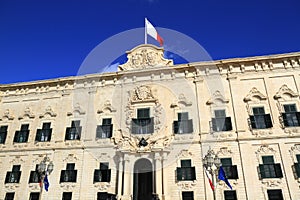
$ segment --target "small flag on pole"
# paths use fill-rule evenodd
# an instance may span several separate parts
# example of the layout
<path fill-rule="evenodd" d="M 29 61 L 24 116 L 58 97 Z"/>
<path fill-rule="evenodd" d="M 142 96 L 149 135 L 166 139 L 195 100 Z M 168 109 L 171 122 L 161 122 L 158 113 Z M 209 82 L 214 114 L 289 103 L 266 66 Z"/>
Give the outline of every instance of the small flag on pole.
<path fill-rule="evenodd" d="M 224 170 L 221 165 L 219 169 L 218 178 L 219 180 L 223 180 L 228 186 L 232 191 L 232 186 L 231 185 L 226 177 Z"/>
<path fill-rule="evenodd" d="M 47 192 L 48 192 L 49 184 L 50 186 L 48 179 L 48 175 L 46 174 L 44 178 L 44 187 Z"/>
<path fill-rule="evenodd" d="M 206 170 L 204 170 L 209 181 L 210 186 L 213 191 L 215 189 L 211 179 L 210 178 Z"/>
<path fill-rule="evenodd" d="M 159 42 L 160 46 L 163 46 L 163 40 L 161 36 L 160 36 L 155 28 L 147 19 L 146 17 L 145 19 L 145 44 L 147 44 L 147 35 L 149 35 Z"/>

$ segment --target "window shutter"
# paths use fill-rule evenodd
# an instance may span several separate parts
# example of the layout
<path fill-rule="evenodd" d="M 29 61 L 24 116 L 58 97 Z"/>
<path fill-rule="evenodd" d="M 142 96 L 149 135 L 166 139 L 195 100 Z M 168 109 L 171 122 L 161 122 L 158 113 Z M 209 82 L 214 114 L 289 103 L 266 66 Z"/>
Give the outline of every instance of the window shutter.
<path fill-rule="evenodd" d="M 100 179 L 101 175 L 101 171 L 96 169 L 94 172 L 94 184 L 96 182 L 100 182 L 101 180 Z"/>
<path fill-rule="evenodd" d="M 271 119 L 270 114 L 266 114 L 264 115 L 266 126 L 266 128 L 271 128 L 273 126 L 272 123 Z"/>
<path fill-rule="evenodd" d="M 174 133 L 178 133 L 179 131 L 179 125 L 178 121 L 174 121 L 173 123 L 173 127 Z"/>
<path fill-rule="evenodd" d="M 177 181 L 183 180 L 182 179 L 182 169 L 178 167 L 177 167 L 176 171 L 177 175 Z"/>
<path fill-rule="evenodd" d="M 264 178 L 265 178 L 264 165 L 263 164 L 259 164 L 258 171 L 259 178 L 260 180 Z"/>
<path fill-rule="evenodd" d="M 14 136 L 14 140 L 12 141 L 17 142 L 18 142 L 19 138 L 20 131 L 16 131 Z"/>
<path fill-rule="evenodd" d="M 110 182 L 111 174 L 111 169 L 107 169 L 107 177 L 106 181 L 109 182 Z"/>
<path fill-rule="evenodd" d="M 150 118 L 150 124 L 147 125 L 149 129 L 148 128 L 148 133 L 153 133 L 154 131 L 154 118 L 152 118 L 154 117 Z"/>
<path fill-rule="evenodd" d="M 195 167 L 191 167 L 190 170 L 191 168 L 191 180 L 196 180 L 196 172 Z"/>
<path fill-rule="evenodd" d="M 234 165 L 232 166 L 231 167 L 232 179 L 238 179 L 239 178 L 238 175 L 237 165 Z"/>
<path fill-rule="evenodd" d="M 231 117 L 226 117 L 225 120 L 226 131 L 228 131 L 232 130 L 232 126 Z"/>
<path fill-rule="evenodd" d="M 187 133 L 192 133 L 193 131 L 193 123 L 192 119 L 185 122 L 187 122 Z"/>
<path fill-rule="evenodd" d="M 298 120 L 298 125 L 300 125 L 300 112 L 296 112 L 297 122 Z"/>
<path fill-rule="evenodd" d="M 250 122 L 252 129 L 256 129 L 257 127 L 256 126 L 255 117 L 254 116 L 250 116 Z"/>
<path fill-rule="evenodd" d="M 275 163 L 277 164 L 274 164 L 276 176 L 276 178 L 283 178 L 283 176 L 280 163 Z"/>
<path fill-rule="evenodd" d="M 289 126 L 286 113 L 282 113 L 282 117 L 284 126 L 287 127 Z"/>
<path fill-rule="evenodd" d="M 298 178 L 300 178 L 300 164 L 298 163 L 294 163 L 294 167 L 297 179 Z"/>
<path fill-rule="evenodd" d="M 81 137 L 82 127 L 80 126 L 76 128 L 78 135 L 79 136 L 75 139 L 79 139 L 79 141 Z"/>
<path fill-rule="evenodd" d="M 212 127 L 213 131 L 217 131 L 217 127 L 216 118 L 212 118 Z"/>
<path fill-rule="evenodd" d="M 10 177 L 10 176 L 12 172 L 7 172 L 5 180 L 5 183 L 9 183 Z"/>

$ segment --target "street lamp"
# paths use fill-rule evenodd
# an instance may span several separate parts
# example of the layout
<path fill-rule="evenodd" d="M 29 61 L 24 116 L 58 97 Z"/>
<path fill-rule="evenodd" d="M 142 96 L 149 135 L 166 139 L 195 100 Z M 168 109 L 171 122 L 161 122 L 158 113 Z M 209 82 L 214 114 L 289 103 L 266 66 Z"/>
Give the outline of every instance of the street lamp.
<path fill-rule="evenodd" d="M 41 183 L 45 182 L 44 181 L 44 177 L 45 179 L 46 174 L 49 175 L 50 175 L 54 168 L 54 165 L 52 161 L 50 161 L 50 158 L 46 155 L 43 160 L 42 160 L 38 166 L 37 171 L 39 175 Z M 39 199 L 41 199 L 42 195 L 42 191 L 43 191 L 41 187 L 41 191 Z"/>
<path fill-rule="evenodd" d="M 221 166 L 221 162 L 219 157 L 214 153 L 214 151 L 209 148 L 208 152 L 207 153 L 203 159 L 203 165 L 206 170 L 211 174 L 212 178 L 212 182 L 215 187 L 216 178 L 218 174 L 219 167 Z M 216 200 L 216 193 L 214 188 L 213 190 L 213 194 L 214 200 Z"/>

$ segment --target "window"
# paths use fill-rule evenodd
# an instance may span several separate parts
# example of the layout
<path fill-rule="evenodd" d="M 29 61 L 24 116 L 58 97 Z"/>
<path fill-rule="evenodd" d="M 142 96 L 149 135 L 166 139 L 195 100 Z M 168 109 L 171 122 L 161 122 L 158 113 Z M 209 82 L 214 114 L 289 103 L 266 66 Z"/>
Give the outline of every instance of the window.
<path fill-rule="evenodd" d="M 71 127 L 67 127 L 66 130 L 65 140 L 80 140 L 80 138 L 82 127 L 80 125 L 80 120 L 75 120 L 77 121 L 72 121 L 71 123 Z"/>
<path fill-rule="evenodd" d="M 182 200 L 194 200 L 194 196 L 193 191 L 185 191 L 187 192 L 182 192 Z"/>
<path fill-rule="evenodd" d="M 96 138 L 111 138 L 112 136 L 113 124 L 112 126 L 111 120 L 112 122 L 111 118 L 105 118 L 103 119 L 102 120 L 102 125 L 97 126 L 96 134 Z"/>
<path fill-rule="evenodd" d="M 177 181 L 185 181 L 196 180 L 196 179 L 195 167 L 192 167 L 191 164 L 191 160 L 181 160 L 181 167 L 177 167 L 176 174 L 177 172 Z"/>
<path fill-rule="evenodd" d="M 35 171 L 32 171 L 30 172 L 29 183 L 39 183 L 40 180 L 40 176 L 38 172 L 38 166 L 40 165 L 36 165 Z"/>
<path fill-rule="evenodd" d="M 5 144 L 5 142 L 7 134 L 7 130 L 8 126 L 0 126 L 0 144 Z"/>
<path fill-rule="evenodd" d="M 66 167 L 66 170 L 61 170 L 60 182 L 76 182 L 77 176 L 77 170 L 75 170 L 75 164 L 73 163 L 68 163 Z"/>
<path fill-rule="evenodd" d="M 262 156 L 263 164 L 260 164 L 259 167 L 260 177 L 261 179 L 266 178 L 282 178 L 283 176 L 281 168 L 281 165 L 278 163 L 276 163 L 275 165 L 273 156 Z"/>
<path fill-rule="evenodd" d="M 237 200 L 237 198 L 236 191 L 232 190 L 228 191 L 224 191 L 224 199 L 227 200 Z"/>
<path fill-rule="evenodd" d="M 21 130 L 15 132 L 14 141 L 14 142 L 19 143 L 24 143 L 28 141 L 29 131 L 29 124 L 24 124 L 22 125 L 21 126 Z"/>
<path fill-rule="evenodd" d="M 50 128 L 51 124 L 52 123 L 43 123 L 42 128 L 43 129 L 37 129 L 37 133 L 36 136 L 35 141 L 44 142 L 49 141 L 51 140 L 52 128 Z"/>
<path fill-rule="evenodd" d="M 62 200 L 72 200 L 72 192 L 63 192 Z"/>
<path fill-rule="evenodd" d="M 273 126 L 272 123 L 271 119 L 270 114 L 265 114 L 265 112 L 264 107 L 253 107 L 253 114 L 254 115 L 250 116 L 251 127 L 254 129 L 260 129 L 271 128 Z"/>
<path fill-rule="evenodd" d="M 109 163 L 100 163 L 100 169 L 95 169 L 94 174 L 94 183 L 97 182 L 110 182 L 111 174 L 111 169 L 109 169 Z"/>
<path fill-rule="evenodd" d="M 294 168 L 295 176 L 296 178 L 300 178 L 300 154 L 298 154 L 296 155 L 297 163 L 294 163 Z"/>
<path fill-rule="evenodd" d="M 227 179 L 238 179 L 237 165 L 236 167 L 236 165 L 232 165 L 232 159 L 230 158 L 221 158 L 222 168 L 223 168 Z"/>
<path fill-rule="evenodd" d="M 279 189 L 275 189 L 277 190 L 267 190 L 268 198 L 270 200 L 283 200 L 283 198 L 282 191 Z"/>
<path fill-rule="evenodd" d="M 285 113 L 282 113 L 283 122 L 285 127 L 289 127 L 300 126 L 300 112 L 297 112 L 296 105 L 294 104 L 286 104 L 288 105 L 284 105 L 284 109 Z"/>
<path fill-rule="evenodd" d="M 98 192 L 97 195 L 97 200 L 116 200 L 116 195 L 104 192 Z"/>
<path fill-rule="evenodd" d="M 11 172 L 7 172 L 5 180 L 5 183 L 19 183 L 21 174 L 20 167 L 20 165 L 13 165 L 12 171 Z"/>
<path fill-rule="evenodd" d="M 215 117 L 216 118 L 212 118 L 212 127 L 213 131 L 217 132 L 222 131 L 228 131 L 232 130 L 231 117 L 226 117 L 226 115 L 225 110 L 216 110 L 214 111 Z"/>
<path fill-rule="evenodd" d="M 131 126 L 132 130 L 131 130 L 133 134 L 150 134 L 154 132 L 154 127 L 153 118 L 154 117 L 150 118 L 150 108 L 140 108 L 142 109 L 137 109 L 137 117 L 136 119 L 132 119 L 132 123 Z"/>
<path fill-rule="evenodd" d="M 13 192 L 8 192 L 10 193 L 6 193 L 5 198 L 4 200 L 14 200 L 14 197 L 15 193 Z"/>
<path fill-rule="evenodd" d="M 192 119 L 189 120 L 188 117 L 188 113 L 186 112 L 182 113 L 178 113 L 178 121 L 174 121 L 173 124 L 173 129 L 175 134 L 193 133 L 193 126 Z"/>
<path fill-rule="evenodd" d="M 30 193 L 30 197 L 29 200 L 39 200 L 40 193 L 34 192 L 32 193 Z"/>

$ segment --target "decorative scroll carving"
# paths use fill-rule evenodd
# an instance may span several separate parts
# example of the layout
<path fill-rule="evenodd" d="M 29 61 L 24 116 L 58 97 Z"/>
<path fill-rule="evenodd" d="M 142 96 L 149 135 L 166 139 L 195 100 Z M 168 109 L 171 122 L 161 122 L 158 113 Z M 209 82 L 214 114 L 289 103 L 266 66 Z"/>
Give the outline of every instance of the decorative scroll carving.
<path fill-rule="evenodd" d="M 36 116 L 30 111 L 32 110 L 28 107 L 26 107 L 24 111 L 23 115 L 19 116 L 19 119 L 24 119 L 26 117 L 30 118 L 34 118 Z"/>
<path fill-rule="evenodd" d="M 192 190 L 195 185 L 197 185 L 197 181 L 196 180 L 194 181 L 179 181 L 177 184 L 178 187 L 182 190 Z"/>
<path fill-rule="evenodd" d="M 256 136 L 257 137 L 265 137 L 273 134 L 273 131 L 269 130 L 252 130 L 252 135 Z"/>
<path fill-rule="evenodd" d="M 6 109 L 4 113 L 3 114 L 2 118 L 0 118 L 0 121 L 4 121 L 4 119 L 11 120 L 15 119 L 14 118 L 14 116 L 11 112 L 10 109 Z"/>
<path fill-rule="evenodd" d="M 86 113 L 81 107 L 78 103 L 74 106 L 74 110 L 72 112 L 68 112 L 67 115 L 70 116 L 75 115 L 75 113 L 78 113 L 80 115 L 84 115 Z"/>
<path fill-rule="evenodd" d="M 8 192 L 15 191 L 20 187 L 20 184 L 18 183 L 8 183 L 10 184 L 5 184 L 5 188 Z"/>
<path fill-rule="evenodd" d="M 229 99 L 227 99 L 223 96 L 219 90 L 218 89 L 206 103 L 207 105 L 216 104 L 217 104 L 218 100 L 219 101 L 223 103 L 228 103 L 229 101 Z"/>
<path fill-rule="evenodd" d="M 159 48 L 153 45 L 148 44 L 144 44 L 136 47 L 130 51 L 126 51 L 128 60 L 125 64 L 121 65 L 119 65 L 118 69 L 119 71 L 123 71 L 141 69 L 157 67 L 162 66 L 169 66 L 173 65 L 173 60 L 165 59 L 163 56 L 163 52 L 164 52 L 163 48 Z"/>
<path fill-rule="evenodd" d="M 15 164 L 25 163 L 25 160 L 20 156 L 17 156 L 13 157 L 13 158 L 10 162 L 10 163 Z"/>
<path fill-rule="evenodd" d="M 275 179 L 277 180 L 273 179 L 264 179 L 261 181 L 264 187 L 268 187 L 268 188 L 272 187 L 276 187 L 276 188 L 281 186 L 282 182 L 282 180 L 280 179 Z"/>
<path fill-rule="evenodd" d="M 103 105 L 102 109 L 98 110 L 97 113 L 100 114 L 105 113 L 105 111 L 107 111 L 111 113 L 114 112 L 116 112 L 116 109 L 112 107 L 111 102 L 108 100 L 104 103 L 104 107 Z"/>
<path fill-rule="evenodd" d="M 52 106 L 48 106 L 45 110 L 45 112 L 39 115 L 41 116 L 38 117 L 43 118 L 44 118 L 48 115 L 51 117 L 55 117 L 58 115 L 55 113 L 54 112 L 51 107 Z"/>
<path fill-rule="evenodd" d="M 261 145 L 257 151 L 256 150 L 256 154 L 261 154 L 259 155 L 264 154 L 273 154 L 277 152 L 273 149 L 273 148 L 268 145 Z"/>
<path fill-rule="evenodd" d="M 68 154 L 68 156 L 64 159 L 62 160 L 65 162 L 74 162 L 78 161 L 78 158 L 76 154 Z"/>
<path fill-rule="evenodd" d="M 254 98 L 257 98 L 261 100 L 265 100 L 268 98 L 264 95 L 259 91 L 258 91 L 256 87 L 253 87 L 250 91 L 249 93 L 244 99 L 245 102 L 254 101 Z"/>
<path fill-rule="evenodd" d="M 286 94 L 290 96 L 291 97 L 298 97 L 299 95 L 299 94 L 295 92 L 291 89 L 285 84 L 281 86 L 278 92 L 274 95 L 274 99 L 278 100 L 279 99 L 284 98 L 284 94 Z"/>
<path fill-rule="evenodd" d="M 217 153 L 218 156 L 224 156 L 222 157 L 227 156 L 231 156 L 233 154 L 232 150 L 227 147 L 221 147 L 219 151 Z"/>
<path fill-rule="evenodd" d="M 107 182 L 98 182 L 94 184 L 94 187 L 98 189 L 100 191 L 107 191 L 108 189 L 111 185 L 111 183 Z"/>
<path fill-rule="evenodd" d="M 186 107 L 191 106 L 192 104 L 192 102 L 187 100 L 187 98 L 183 95 L 185 94 L 180 94 L 178 98 L 178 102 L 172 103 L 170 107 L 172 108 L 179 107 L 180 104 Z"/>
<path fill-rule="evenodd" d="M 181 150 L 177 157 L 180 158 L 188 158 L 193 156 L 193 153 L 185 149 Z"/>
<path fill-rule="evenodd" d="M 67 191 L 73 191 L 76 186 L 76 183 L 66 182 L 62 182 L 64 183 L 60 183 L 60 187 Z"/>

